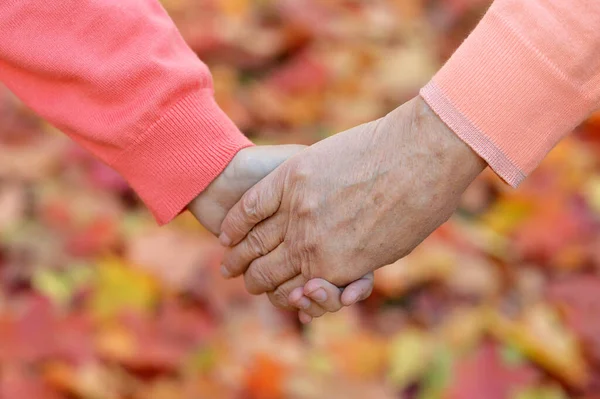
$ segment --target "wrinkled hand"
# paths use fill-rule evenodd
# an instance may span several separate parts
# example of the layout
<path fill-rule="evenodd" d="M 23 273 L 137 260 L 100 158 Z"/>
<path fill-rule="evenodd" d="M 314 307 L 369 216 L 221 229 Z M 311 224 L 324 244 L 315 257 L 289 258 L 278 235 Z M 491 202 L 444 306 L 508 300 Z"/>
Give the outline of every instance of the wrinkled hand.
<path fill-rule="evenodd" d="M 223 172 L 193 201 L 187 207 L 201 224 L 215 235 L 219 234 L 221 225 L 227 213 L 240 199 L 245 192 L 270 173 L 286 160 L 299 153 L 307 147 L 296 145 L 281 145 L 279 146 L 258 146 L 241 150 L 232 160 Z M 342 297 L 355 296 L 360 299 L 366 298 L 370 293 L 373 287 L 373 279 L 371 274 L 349 285 L 346 289 L 342 290 L 326 281 L 321 279 L 316 279 L 307 283 L 307 294 L 313 294 L 315 299 L 300 301 L 297 307 L 311 309 L 313 315 L 320 315 L 328 311 L 338 311 L 342 306 Z M 310 315 L 300 310 L 300 319 L 304 322 L 310 322 Z M 322 301 L 323 295 L 319 289 L 325 292 L 326 299 Z M 314 312 L 317 308 L 321 309 L 321 313 Z"/>
<path fill-rule="evenodd" d="M 219 176 L 201 193 L 188 205 L 188 209 L 205 228 L 215 235 L 219 235 L 221 225 L 227 213 L 240 199 L 245 192 L 287 160 L 308 147 L 301 145 L 280 145 L 278 146 L 259 146 L 246 148 L 239 151 Z"/>
<path fill-rule="evenodd" d="M 282 307 L 288 307 L 289 294 L 302 282 L 312 278 L 322 278 L 338 286 L 343 286 L 378 268 L 391 263 L 407 255 L 436 228 L 448 219 L 457 207 L 460 196 L 472 181 L 485 167 L 485 162 L 442 123 L 421 98 L 417 97 L 379 120 L 362 125 L 331 137 L 318 143 L 282 164 L 278 169 L 248 191 L 229 213 L 222 224 L 221 243 L 232 247 L 226 254 L 223 266 L 231 277 L 244 273 L 247 290 L 254 294 L 269 293 L 272 302 Z"/>

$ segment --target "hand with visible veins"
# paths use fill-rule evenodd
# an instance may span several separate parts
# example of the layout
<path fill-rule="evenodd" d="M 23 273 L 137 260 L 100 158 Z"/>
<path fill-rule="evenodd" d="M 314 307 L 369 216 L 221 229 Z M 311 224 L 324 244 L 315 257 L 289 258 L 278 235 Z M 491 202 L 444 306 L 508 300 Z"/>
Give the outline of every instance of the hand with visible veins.
<path fill-rule="evenodd" d="M 254 294 L 267 293 L 274 304 L 285 307 L 302 305 L 304 314 L 315 317 L 323 311 L 315 297 L 320 291 L 309 287 L 299 290 L 310 279 L 321 278 L 337 286 L 343 286 L 381 267 L 392 263 L 408 254 L 455 211 L 462 193 L 486 166 L 485 162 L 437 117 L 419 96 L 380 119 L 354 128 L 321 141 L 285 162 L 271 174 L 250 189 L 230 211 L 222 224 L 221 243 L 229 247 L 223 265 L 228 275 L 235 276 L 243 274 L 248 291 Z M 343 293 L 341 300 L 348 304 L 350 294 Z M 315 299 L 309 306 L 307 298 Z"/>
<path fill-rule="evenodd" d="M 285 161 L 304 150 L 306 146 L 294 145 L 282 145 L 278 146 L 260 146 L 243 149 L 235 156 L 224 171 L 193 201 L 187 207 L 204 227 L 217 236 L 220 232 L 220 226 L 229 210 L 237 203 L 245 192 L 274 170 Z M 307 287 L 313 295 L 313 299 L 305 298 L 299 301 L 298 308 L 321 309 L 321 313 L 337 311 L 342 307 L 342 299 L 354 295 L 357 300 L 366 298 L 371 292 L 373 287 L 372 273 L 350 285 L 344 290 L 322 279 L 318 279 L 308 282 Z M 300 310 L 300 318 L 301 322 L 309 322 L 312 317 Z M 322 300 L 324 294 L 327 298 Z"/>

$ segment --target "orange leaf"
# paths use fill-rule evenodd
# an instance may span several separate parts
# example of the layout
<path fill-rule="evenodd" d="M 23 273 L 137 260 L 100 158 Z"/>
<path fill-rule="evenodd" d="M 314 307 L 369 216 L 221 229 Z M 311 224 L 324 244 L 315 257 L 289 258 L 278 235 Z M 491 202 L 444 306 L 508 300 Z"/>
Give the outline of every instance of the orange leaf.
<path fill-rule="evenodd" d="M 257 354 L 253 360 L 246 374 L 244 384 L 246 393 L 249 399 L 275 399 L 284 398 L 284 384 L 287 373 L 286 367 L 266 354 Z"/>

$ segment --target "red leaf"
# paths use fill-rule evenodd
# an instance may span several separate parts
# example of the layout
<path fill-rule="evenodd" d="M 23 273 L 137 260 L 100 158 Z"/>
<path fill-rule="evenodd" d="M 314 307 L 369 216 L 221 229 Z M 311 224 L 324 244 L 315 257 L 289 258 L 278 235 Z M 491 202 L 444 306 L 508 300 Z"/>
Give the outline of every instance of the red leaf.
<path fill-rule="evenodd" d="M 324 65 L 315 59 L 305 54 L 301 54 L 280 68 L 271 75 L 267 82 L 272 88 L 290 94 L 301 92 L 313 91 L 318 92 L 324 90 L 327 84 L 328 76 L 328 72 Z"/>
<path fill-rule="evenodd" d="M 136 372 L 151 373 L 169 372 L 178 368 L 189 354 L 202 343 L 205 338 L 212 332 L 212 322 L 201 309 L 184 307 L 174 302 L 166 304 L 160 311 L 156 318 L 143 317 L 137 314 L 128 314 L 122 318 L 122 325 L 133 338 L 134 349 L 128 354 L 115 359 Z"/>
<path fill-rule="evenodd" d="M 586 347 L 588 356 L 600 367 L 600 278 L 592 275 L 579 275 L 560 281 L 552 282 L 547 289 L 549 299 L 560 307 L 565 317 L 567 323 L 581 339 Z"/>
<path fill-rule="evenodd" d="M 107 251 L 117 242 L 118 234 L 118 228 L 116 221 L 104 216 L 95 220 L 75 233 L 69 236 L 66 245 L 66 251 L 73 255 L 83 257 L 90 257 Z"/>
<path fill-rule="evenodd" d="M 524 222 L 515 235 L 515 246 L 524 258 L 543 262 L 551 260 L 568 245 L 580 242 L 588 235 L 592 227 L 589 216 L 575 205 L 562 200 L 553 200 L 549 199 L 540 203 L 534 215 Z"/>
<path fill-rule="evenodd" d="M 83 316 L 74 313 L 63 319 L 58 318 L 50 301 L 46 298 L 32 295 L 24 299 L 22 305 L 23 309 L 21 314 L 9 314 L 0 319 L 0 363 L 10 363 L 37 362 L 52 358 L 59 358 L 74 363 L 81 363 L 92 359 L 95 352 L 93 346 L 91 331 L 91 323 Z"/>
<path fill-rule="evenodd" d="M 51 303 L 46 298 L 34 296 L 25 299 L 22 305 L 24 309 L 20 315 L 13 314 L 6 318 L 0 325 L 0 359 L 4 361 L 23 362 L 30 362 L 39 360 L 50 357 L 56 353 L 56 346 L 52 332 L 54 330 L 55 322 Z"/>
<path fill-rule="evenodd" d="M 503 363 L 497 348 L 493 345 L 488 343 L 483 346 L 475 355 L 462 361 L 457 365 L 456 376 L 447 394 L 446 399 L 509 399 L 511 393 L 517 389 L 534 383 L 537 378 L 535 371 L 530 366 L 509 366 Z"/>
<path fill-rule="evenodd" d="M 5 399 L 60 399 L 61 397 L 38 377 L 27 374 L 24 370 L 18 369 L 12 369 L 0 374 L 0 398 Z"/>

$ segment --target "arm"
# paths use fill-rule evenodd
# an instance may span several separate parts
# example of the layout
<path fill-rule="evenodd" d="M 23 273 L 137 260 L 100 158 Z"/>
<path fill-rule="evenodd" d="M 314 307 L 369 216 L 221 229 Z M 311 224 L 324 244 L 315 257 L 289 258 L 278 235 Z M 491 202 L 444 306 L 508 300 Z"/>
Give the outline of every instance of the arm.
<path fill-rule="evenodd" d="M 289 161 L 247 192 L 228 214 L 222 226 L 221 242 L 231 247 L 223 262 L 233 275 L 243 273 L 249 290 L 256 293 L 272 290 L 272 302 L 286 307 L 289 293 L 306 278 L 321 277 L 338 286 L 405 256 L 453 213 L 463 192 L 487 163 L 509 183 L 516 185 L 530 173 L 552 147 L 600 104 L 600 3 L 594 0 L 497 0 L 472 34 L 418 97 L 381 119 L 326 139 Z"/>
<path fill-rule="evenodd" d="M 160 223 L 166 223 L 175 216 L 222 172 L 239 150 L 252 145 L 219 108 L 213 98 L 212 79 L 207 68 L 186 44 L 169 17 L 157 0 L 67 0 L 55 1 L 33 0 L 4 0 L 0 5 L 0 79 L 31 108 L 123 175 Z"/>
<path fill-rule="evenodd" d="M 496 0 L 477 27 L 427 86 L 421 90 L 421 95 L 429 105 L 452 130 L 471 147 L 509 184 L 516 186 L 530 174 L 553 147 L 592 112 L 600 107 L 600 2 L 593 0 Z"/>
<path fill-rule="evenodd" d="M 160 223 L 166 223 L 186 206 L 208 230 L 216 234 L 225 215 L 246 190 L 263 178 L 285 160 L 303 149 L 299 146 L 255 147 L 240 151 L 251 144 L 214 103 L 211 77 L 207 68 L 188 47 L 157 0 L 4 0 L 0 5 L 0 79 L 29 106 L 123 175 L 141 197 Z M 372 275 L 348 286 L 350 294 L 362 299 L 373 288 Z M 323 306 L 341 308 L 341 290 L 322 282 L 330 297 Z"/>

